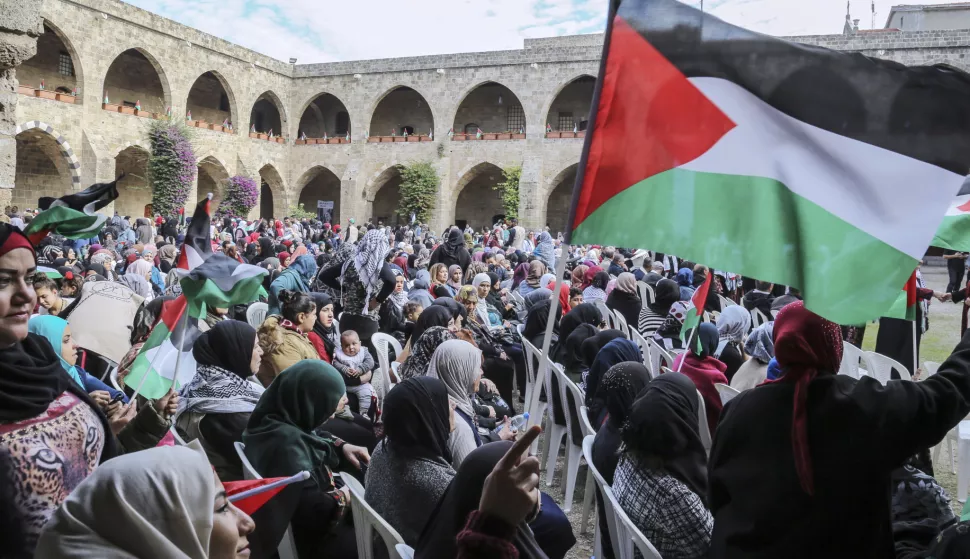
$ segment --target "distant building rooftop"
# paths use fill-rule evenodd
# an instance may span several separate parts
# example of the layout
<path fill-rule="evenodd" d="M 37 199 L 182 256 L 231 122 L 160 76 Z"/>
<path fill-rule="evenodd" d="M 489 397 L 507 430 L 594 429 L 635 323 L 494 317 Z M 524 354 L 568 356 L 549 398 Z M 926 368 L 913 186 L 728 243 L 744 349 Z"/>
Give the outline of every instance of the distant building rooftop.
<path fill-rule="evenodd" d="M 950 11 L 955 10 L 959 11 L 970 10 L 970 2 L 958 2 L 960 3 L 920 5 L 907 5 L 905 4 L 892 6 L 886 21 L 885 27 L 888 29 L 894 15 L 900 12 L 921 12 Z"/>

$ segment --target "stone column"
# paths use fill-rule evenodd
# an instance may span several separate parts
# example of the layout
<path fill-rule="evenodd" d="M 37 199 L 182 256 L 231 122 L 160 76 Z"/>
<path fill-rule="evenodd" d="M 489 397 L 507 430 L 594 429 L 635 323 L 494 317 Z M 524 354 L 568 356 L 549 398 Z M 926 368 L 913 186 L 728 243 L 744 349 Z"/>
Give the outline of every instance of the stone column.
<path fill-rule="evenodd" d="M 519 188 L 519 224 L 528 229 L 537 229 L 543 227 L 545 218 L 544 203 L 541 199 L 542 171 L 542 157 L 535 155 L 527 155 L 523 162 Z"/>
<path fill-rule="evenodd" d="M 41 2 L 37 0 L 0 0 L 0 208 L 10 204 L 15 181 L 16 167 L 16 112 L 18 100 L 16 90 L 17 85 L 15 68 L 35 54 L 37 39 L 42 30 L 42 21 L 39 13 Z"/>

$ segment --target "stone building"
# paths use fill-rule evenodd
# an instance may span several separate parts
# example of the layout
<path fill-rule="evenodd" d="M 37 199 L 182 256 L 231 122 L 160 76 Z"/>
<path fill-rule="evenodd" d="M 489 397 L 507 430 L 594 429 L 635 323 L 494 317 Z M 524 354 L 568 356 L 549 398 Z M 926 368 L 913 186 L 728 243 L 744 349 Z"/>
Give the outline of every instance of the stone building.
<path fill-rule="evenodd" d="M 14 204 L 32 208 L 38 196 L 61 193 L 125 174 L 115 209 L 125 215 L 143 215 L 152 197 L 146 179 L 146 128 L 153 114 L 184 115 L 200 123 L 193 138 L 199 173 L 188 203 L 212 191 L 218 197 L 225 179 L 236 174 L 250 176 L 261 184 L 260 201 L 251 216 L 281 216 L 300 203 L 313 212 L 319 201 L 334 201 L 334 218 L 345 224 L 349 217 L 396 222 L 401 180 L 397 165 L 417 161 L 432 161 L 441 181 L 431 224 L 437 229 L 455 222 L 480 227 L 503 213 L 499 194 L 493 187 L 502 180 L 502 168 L 522 166 L 519 215 L 524 224 L 561 230 L 565 225 L 602 48 L 601 34 L 529 40 L 518 50 L 301 65 L 283 63 L 115 0 L 41 0 L 42 30 L 35 54 L 16 71 L 21 86 L 16 119 L 17 164 L 15 181 L 0 184 Z M 970 30 L 798 37 L 794 40 L 915 64 L 944 62 L 963 69 L 970 49 Z M 233 125 L 233 133 L 221 130 L 224 123 Z"/>

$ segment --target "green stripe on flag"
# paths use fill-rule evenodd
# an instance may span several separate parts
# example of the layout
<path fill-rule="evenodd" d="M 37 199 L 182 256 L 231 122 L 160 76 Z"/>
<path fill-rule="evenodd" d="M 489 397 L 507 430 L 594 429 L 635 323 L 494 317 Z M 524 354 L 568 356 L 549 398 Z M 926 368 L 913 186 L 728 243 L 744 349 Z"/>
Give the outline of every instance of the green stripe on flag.
<path fill-rule="evenodd" d="M 125 378 L 125 385 L 131 388 L 147 398 L 156 399 L 164 396 L 172 385 L 172 379 L 164 378 L 152 366 L 152 361 L 148 354 L 153 350 L 161 350 L 168 340 L 171 333 L 163 322 L 159 322 L 153 329 L 148 339 L 144 344 L 131 367 L 129 374 Z"/>
<path fill-rule="evenodd" d="M 894 302 L 917 264 L 917 260 L 839 218 L 772 179 L 674 169 L 641 181 L 614 196 L 589 216 L 572 232 L 572 244 L 592 243 L 619 246 L 647 246 L 696 261 L 713 268 L 731 270 L 766 281 L 801 288 L 807 308 L 839 324 L 860 324 L 881 316 Z M 634 227 L 617 227 L 617 224 L 638 224 Z"/>
<path fill-rule="evenodd" d="M 907 295 L 906 291 L 901 291 L 900 294 L 889 309 L 884 313 L 883 317 L 902 319 L 911 321 L 916 319 L 915 306 L 907 306 Z"/>

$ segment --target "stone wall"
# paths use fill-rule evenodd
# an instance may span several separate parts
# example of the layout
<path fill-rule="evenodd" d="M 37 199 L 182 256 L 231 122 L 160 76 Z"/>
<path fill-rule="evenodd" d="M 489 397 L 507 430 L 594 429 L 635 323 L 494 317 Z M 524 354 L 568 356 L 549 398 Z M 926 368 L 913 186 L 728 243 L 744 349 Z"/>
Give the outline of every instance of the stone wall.
<path fill-rule="evenodd" d="M 17 94 L 16 68 L 36 54 L 37 39 L 43 28 L 39 11 L 40 7 L 35 0 L 0 0 L 0 206 L 10 205 L 12 190 L 16 184 L 17 166 L 18 105 L 21 96 Z"/>
<path fill-rule="evenodd" d="M 20 95 L 14 125 L 40 121 L 58 143 L 70 171 L 74 188 L 114 177 L 132 164 L 123 149 L 145 145 L 146 118 L 101 110 L 105 85 L 130 91 L 111 101 L 140 99 L 144 108 L 154 102 L 149 90 L 180 119 L 191 108 L 194 118 L 218 124 L 230 114 L 236 134 L 198 129 L 193 140 L 197 159 L 206 164 L 188 200 L 195 200 L 211 189 L 219 193 L 223 178 L 241 173 L 266 185 L 250 217 L 271 214 L 281 216 L 301 201 L 313 212 L 319 199 L 335 201 L 334 216 L 344 223 L 352 216 L 360 221 L 377 216 L 391 221 L 399 201 L 397 165 L 430 160 L 442 179 L 431 222 L 436 229 L 463 219 L 478 227 L 502 211 L 497 192 L 490 188 L 501 179 L 501 169 L 522 166 L 519 213 L 525 225 L 563 227 L 584 140 L 545 138 L 546 123 L 555 130 L 581 128 L 588 114 L 602 49 L 602 35 L 526 40 L 522 49 L 501 51 L 300 65 L 285 64 L 115 0 L 40 0 L 41 15 L 72 57 L 81 94 L 72 104 Z M 970 48 L 970 30 L 948 32 L 886 33 L 799 37 L 798 41 L 914 64 L 945 62 L 964 69 Z M 506 131 L 510 107 L 521 106 L 527 139 L 466 141 L 449 140 L 447 132 L 474 122 L 486 132 Z M 143 178 L 129 177 L 116 208 L 140 216 L 146 200 Z M 301 132 L 312 138 L 337 135 L 337 117 L 344 112 L 351 128 L 352 144 L 294 145 Z M 149 62 L 130 72 L 127 85 L 113 81 L 109 67 L 134 63 L 123 53 L 135 48 Z M 377 143 L 367 141 L 368 136 L 400 135 L 406 125 L 422 136 L 433 132 L 433 141 Z M 284 144 L 249 137 L 255 113 L 262 113 L 261 129 L 283 135 Z M 14 185 L 14 167 L 3 173 L 3 136 L 0 130 L 0 187 Z M 53 71 L 48 53 L 31 80 Z M 35 188 L 25 182 L 22 199 L 36 198 Z"/>

